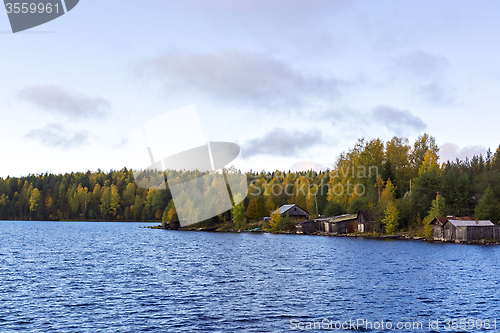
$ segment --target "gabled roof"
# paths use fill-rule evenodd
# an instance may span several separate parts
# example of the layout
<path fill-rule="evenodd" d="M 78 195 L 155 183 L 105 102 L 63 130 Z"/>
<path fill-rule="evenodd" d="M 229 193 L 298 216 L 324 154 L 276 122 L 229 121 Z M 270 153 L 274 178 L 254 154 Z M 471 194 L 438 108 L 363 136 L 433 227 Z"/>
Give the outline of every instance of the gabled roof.
<path fill-rule="evenodd" d="M 279 208 L 279 213 L 282 214 L 289 210 L 291 208 L 295 206 L 295 204 L 287 204 L 289 205 L 284 205 L 280 207 Z"/>
<path fill-rule="evenodd" d="M 308 212 L 297 205 L 295 204 L 286 204 L 288 205 L 284 205 L 280 207 L 279 208 L 279 214 L 282 215 L 292 208 L 295 207 L 299 208 L 301 210 L 307 214 L 308 216 L 309 214 Z"/>
<path fill-rule="evenodd" d="M 456 227 L 467 226 L 467 227 L 486 226 L 494 226 L 494 224 L 489 220 L 483 220 L 479 221 L 473 220 L 448 220 L 448 223 L 450 223 Z"/>
<path fill-rule="evenodd" d="M 432 224 L 434 221 L 438 221 L 441 225 L 444 225 L 448 219 L 447 217 L 436 217 L 428 224 Z"/>
<path fill-rule="evenodd" d="M 475 218 L 473 217 L 468 216 L 466 217 L 459 217 L 451 216 L 449 217 L 436 217 L 428 224 L 432 224 L 436 219 L 442 225 L 443 225 L 449 220 L 474 220 L 475 222 Z"/>

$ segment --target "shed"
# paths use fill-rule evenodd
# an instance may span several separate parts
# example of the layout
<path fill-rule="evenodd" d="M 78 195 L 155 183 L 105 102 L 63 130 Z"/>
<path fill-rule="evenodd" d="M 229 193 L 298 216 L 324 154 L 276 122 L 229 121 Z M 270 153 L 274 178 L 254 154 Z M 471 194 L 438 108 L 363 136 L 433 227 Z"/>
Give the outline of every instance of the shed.
<path fill-rule="evenodd" d="M 445 240 L 444 235 L 444 226 L 447 221 L 451 219 L 454 220 L 466 220 L 471 221 L 469 220 L 475 221 L 475 217 L 458 217 L 450 215 L 451 216 L 443 217 L 436 217 L 429 223 L 432 227 L 433 235 L 433 239 L 438 240 Z"/>
<path fill-rule="evenodd" d="M 321 222 L 321 231 L 336 234 L 354 233 L 358 229 L 356 228 L 357 222 L 357 214 L 344 214 L 337 216 L 328 218 L 324 218 Z"/>
<path fill-rule="evenodd" d="M 457 241 L 462 242 L 477 241 L 487 239 L 499 239 L 498 227 L 488 220 L 483 220 L 479 221 L 475 220 L 456 220 L 448 219 L 443 227 L 443 238 L 447 241 Z"/>

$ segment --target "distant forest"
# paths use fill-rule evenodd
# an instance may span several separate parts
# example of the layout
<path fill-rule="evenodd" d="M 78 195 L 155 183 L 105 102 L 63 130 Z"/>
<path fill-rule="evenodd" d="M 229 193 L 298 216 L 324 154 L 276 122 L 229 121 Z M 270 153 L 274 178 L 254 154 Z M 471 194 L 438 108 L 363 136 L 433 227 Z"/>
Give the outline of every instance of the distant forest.
<path fill-rule="evenodd" d="M 339 156 L 333 170 L 298 172 L 251 172 L 247 174 L 249 194 L 242 203 L 232 209 L 212 219 L 211 223 L 230 223 L 235 220 L 240 225 L 261 219 L 283 204 L 294 203 L 305 209 L 312 215 L 339 215 L 345 213 L 355 213 L 362 209 L 372 210 L 377 220 L 383 222 L 388 233 L 402 230 L 421 229 L 429 219 L 437 215 L 473 216 L 479 219 L 489 219 L 496 223 L 500 222 L 500 146 L 493 155 L 489 149 L 486 156 L 479 155 L 463 161 L 459 160 L 438 164 L 439 149 L 431 135 L 423 134 L 410 146 L 408 139 L 396 137 L 385 143 L 379 139 L 368 141 L 361 139 L 350 149 Z M 177 216 L 167 182 L 167 190 L 147 189 L 137 186 L 132 170 L 125 168 L 119 171 L 55 174 L 40 174 L 21 177 L 0 178 L 0 220 L 74 220 L 97 221 L 175 221 Z M 203 173 L 170 171 L 169 178 L 197 177 Z M 205 184 L 202 191 L 209 190 L 211 184 Z"/>

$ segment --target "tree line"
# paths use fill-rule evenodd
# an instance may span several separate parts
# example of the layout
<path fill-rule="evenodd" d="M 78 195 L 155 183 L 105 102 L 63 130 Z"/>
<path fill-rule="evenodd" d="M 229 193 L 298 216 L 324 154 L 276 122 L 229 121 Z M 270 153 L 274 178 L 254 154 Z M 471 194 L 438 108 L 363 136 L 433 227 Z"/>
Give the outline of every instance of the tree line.
<path fill-rule="evenodd" d="M 439 149 L 432 135 L 424 134 L 416 139 L 412 146 L 407 138 L 395 137 L 385 143 L 379 139 L 368 140 L 360 139 L 353 147 L 339 156 L 331 170 L 290 172 L 282 171 L 247 172 L 248 195 L 238 206 L 209 220 L 205 224 L 232 223 L 237 228 L 242 228 L 271 214 L 279 205 L 295 203 L 313 215 L 339 215 L 345 213 L 356 213 L 362 209 L 373 210 L 376 220 L 384 223 L 386 232 L 391 233 L 401 230 L 422 229 L 432 215 L 474 216 L 479 219 L 489 219 L 496 223 L 500 222 L 500 146 L 493 155 L 489 148 L 485 156 L 478 155 L 468 159 L 438 163 Z M 46 173 L 21 177 L 0 178 L 0 220 L 78 220 L 101 221 L 153 221 L 173 222 L 178 219 L 167 181 L 166 191 L 147 184 L 158 183 L 158 172 L 143 173 L 141 180 L 135 180 L 133 170 L 124 168 L 119 170 L 57 174 Z M 168 180 L 198 179 L 203 172 L 169 171 Z M 210 183 L 198 185 L 200 193 L 210 191 Z M 274 225 L 290 228 L 291 224 L 274 221 Z"/>

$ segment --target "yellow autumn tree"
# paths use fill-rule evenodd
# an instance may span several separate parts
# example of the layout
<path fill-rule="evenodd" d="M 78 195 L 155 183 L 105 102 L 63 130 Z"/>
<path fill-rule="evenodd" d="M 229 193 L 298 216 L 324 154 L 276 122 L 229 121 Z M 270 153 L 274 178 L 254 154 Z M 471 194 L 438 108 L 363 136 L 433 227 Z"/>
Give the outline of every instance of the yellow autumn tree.
<path fill-rule="evenodd" d="M 432 170 L 439 170 L 439 166 L 438 161 L 439 157 L 438 157 L 437 153 L 431 150 L 428 150 L 424 157 L 424 159 L 419 169 L 419 175 L 421 175 L 425 172 Z"/>
<path fill-rule="evenodd" d="M 273 230 L 276 230 L 278 226 L 281 219 L 281 216 L 279 212 L 279 209 L 277 209 L 271 214 L 270 219 L 270 225 Z"/>
<path fill-rule="evenodd" d="M 386 233 L 389 234 L 395 234 L 399 226 L 399 211 L 397 207 L 391 201 L 387 207 L 384 213 L 384 218 L 382 221 L 385 227 Z"/>

